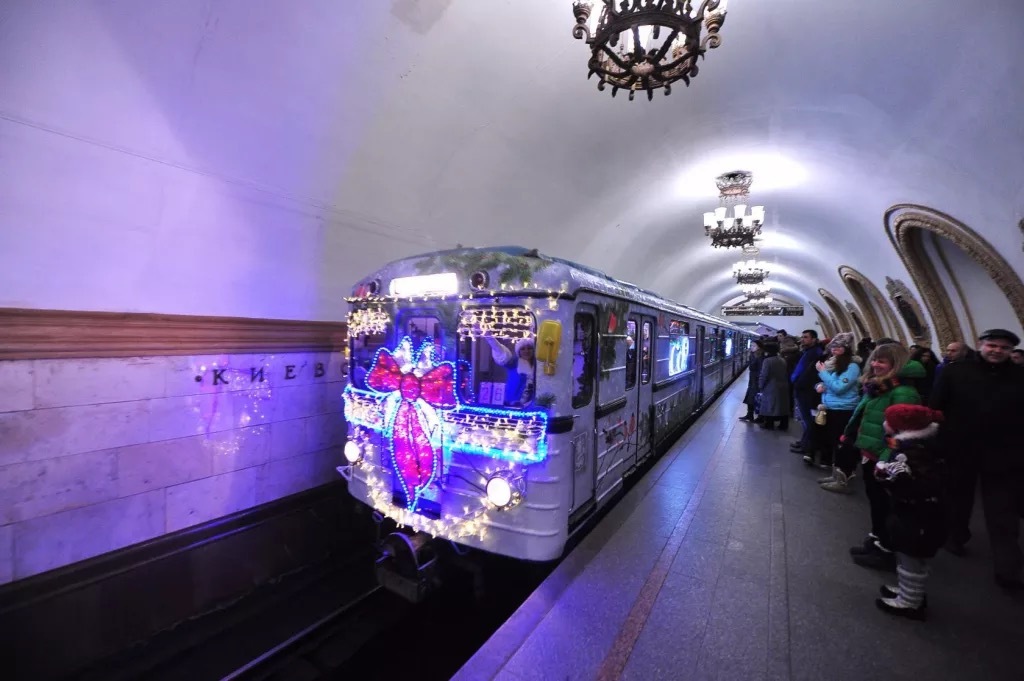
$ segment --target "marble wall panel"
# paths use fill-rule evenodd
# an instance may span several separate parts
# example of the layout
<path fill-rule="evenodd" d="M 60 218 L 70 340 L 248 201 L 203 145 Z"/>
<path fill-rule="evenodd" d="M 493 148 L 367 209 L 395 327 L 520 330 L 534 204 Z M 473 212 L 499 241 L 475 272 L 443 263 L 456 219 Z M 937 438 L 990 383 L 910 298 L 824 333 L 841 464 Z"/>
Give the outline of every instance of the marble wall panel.
<path fill-rule="evenodd" d="M 306 418 L 306 438 L 305 451 L 316 451 L 343 444 L 346 434 L 346 425 L 343 419 L 337 414 L 322 414 Z"/>
<path fill-rule="evenodd" d="M 210 444 L 211 436 L 200 435 L 196 436 L 140 444 L 115 450 L 117 459 L 118 487 L 119 496 L 129 496 L 151 490 L 160 489 L 213 475 L 214 448 Z"/>
<path fill-rule="evenodd" d="M 7 525 L 5 526 L 0 526 L 0 584 L 4 584 L 13 580 L 14 567 L 13 535 L 14 525 Z"/>
<path fill-rule="evenodd" d="M 235 428 L 233 405 L 235 401 L 226 393 L 212 393 L 211 394 L 171 397 L 149 401 L 150 425 L 147 441 L 158 441 L 210 434 Z"/>
<path fill-rule="evenodd" d="M 318 471 L 318 461 L 315 453 L 308 453 L 280 460 L 271 460 L 264 469 L 257 491 L 256 503 L 263 503 L 307 489 L 314 486 Z"/>
<path fill-rule="evenodd" d="M 14 563 L 14 578 L 18 579 L 59 567 L 155 537 L 165 532 L 164 489 L 150 492 L 27 520 L 13 525 Z"/>
<path fill-rule="evenodd" d="M 305 452 L 306 436 L 305 431 L 308 419 L 303 418 L 274 422 L 271 426 L 270 451 L 270 460 L 279 460 L 288 458 Z"/>
<path fill-rule="evenodd" d="M 224 473 L 264 465 L 269 459 L 271 440 L 271 427 L 269 424 L 236 429 L 217 434 L 207 440 L 207 445 L 213 449 L 213 474 L 218 475 Z"/>
<path fill-rule="evenodd" d="M 166 531 L 171 532 L 249 508 L 256 504 L 256 492 L 264 467 L 254 467 L 210 477 L 167 488 Z"/>
<path fill-rule="evenodd" d="M 34 405 L 34 367 L 32 362 L 5 360 L 0 360 L 0 412 L 20 411 L 32 409 Z"/>
<path fill-rule="evenodd" d="M 164 397 L 164 376 L 167 371 L 167 358 L 35 360 L 35 408 L 45 408 L 131 401 Z"/>
<path fill-rule="evenodd" d="M 0 525 L 11 523 L 101 502 L 118 497 L 117 464 L 117 454 L 109 450 L 74 455 L 39 461 L 32 461 L 0 467 Z"/>
<path fill-rule="evenodd" d="M 0 362 L 0 384 L 7 388 L 0 399 L 0 583 L 32 575 L 234 512 L 337 479 L 345 433 L 342 406 L 341 353 L 290 353 L 273 355 L 219 355 L 117 359 L 24 360 Z M 263 380 L 254 381 L 252 368 L 263 369 Z M 214 368 L 221 373 L 214 386 Z"/>
<path fill-rule="evenodd" d="M 0 413 L 0 466 L 14 463 L 39 460 L 141 443 L 149 440 L 150 401 L 138 401 Z M 174 413 L 179 420 L 184 417 Z"/>

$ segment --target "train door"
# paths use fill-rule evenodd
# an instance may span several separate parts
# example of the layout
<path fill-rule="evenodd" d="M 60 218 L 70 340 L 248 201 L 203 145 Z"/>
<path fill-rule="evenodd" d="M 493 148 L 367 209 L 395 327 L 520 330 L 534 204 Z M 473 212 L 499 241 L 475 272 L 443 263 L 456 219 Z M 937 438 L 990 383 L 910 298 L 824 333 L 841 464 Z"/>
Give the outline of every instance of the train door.
<path fill-rule="evenodd" d="M 639 427 L 643 406 L 639 387 L 640 361 L 642 353 L 641 340 L 641 317 L 636 314 L 631 314 L 627 322 L 627 348 L 625 384 L 627 399 L 628 440 L 635 456 L 635 461 L 639 462 L 642 457 L 639 446 Z"/>
<path fill-rule="evenodd" d="M 653 378 L 654 368 L 653 361 L 655 349 L 653 343 L 657 328 L 655 318 L 643 315 L 640 319 L 640 357 L 639 366 L 640 378 L 637 394 L 637 429 L 636 433 L 637 451 L 637 463 L 651 454 L 652 450 L 654 421 L 653 416 Z"/>
<path fill-rule="evenodd" d="M 705 369 L 704 364 L 705 336 L 706 330 L 704 325 L 697 325 L 696 330 L 696 367 L 699 374 L 696 380 L 697 388 L 697 400 L 696 405 L 698 409 L 705 403 L 704 385 L 704 379 Z"/>
<path fill-rule="evenodd" d="M 570 526 L 574 524 L 591 510 L 594 504 L 596 484 L 596 425 L 595 412 L 596 402 L 594 398 L 597 378 L 597 308 L 589 304 L 579 304 L 573 319 L 572 374 L 571 395 L 575 422 L 572 444 L 572 490 L 569 509 L 570 513 Z"/>

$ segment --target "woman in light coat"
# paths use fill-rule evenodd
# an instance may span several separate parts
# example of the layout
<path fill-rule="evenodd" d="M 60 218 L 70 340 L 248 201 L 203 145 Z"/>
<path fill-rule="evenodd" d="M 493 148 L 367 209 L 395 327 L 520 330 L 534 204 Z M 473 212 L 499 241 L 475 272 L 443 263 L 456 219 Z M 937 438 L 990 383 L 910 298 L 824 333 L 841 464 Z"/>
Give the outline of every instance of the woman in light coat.
<path fill-rule="evenodd" d="M 765 420 L 760 426 L 767 430 L 774 430 L 777 422 L 779 430 L 788 430 L 790 411 L 789 397 L 790 393 L 789 376 L 787 369 L 786 361 L 779 356 L 779 344 L 768 340 L 763 346 L 765 356 L 759 378 L 760 400 L 759 415 Z"/>

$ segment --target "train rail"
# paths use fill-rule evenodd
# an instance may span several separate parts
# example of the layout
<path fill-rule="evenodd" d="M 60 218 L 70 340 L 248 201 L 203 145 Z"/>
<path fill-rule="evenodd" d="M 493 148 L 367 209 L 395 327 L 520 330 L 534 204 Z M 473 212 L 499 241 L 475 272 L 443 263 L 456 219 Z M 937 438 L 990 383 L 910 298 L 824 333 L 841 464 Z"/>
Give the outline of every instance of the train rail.
<path fill-rule="evenodd" d="M 381 587 L 375 586 L 352 601 L 334 610 L 295 634 L 229 673 L 221 677 L 221 681 L 272 681 L 297 678 L 306 679 L 330 678 L 359 647 L 367 633 L 374 634 L 366 629 L 367 614 L 380 620 L 381 613 L 379 607 L 384 594 Z"/>

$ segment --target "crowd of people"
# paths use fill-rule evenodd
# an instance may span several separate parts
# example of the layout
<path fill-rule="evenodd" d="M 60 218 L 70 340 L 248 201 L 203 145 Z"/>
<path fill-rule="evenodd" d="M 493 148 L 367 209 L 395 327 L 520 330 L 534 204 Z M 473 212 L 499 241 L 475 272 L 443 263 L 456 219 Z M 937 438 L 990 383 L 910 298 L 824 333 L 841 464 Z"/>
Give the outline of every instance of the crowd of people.
<path fill-rule="evenodd" d="M 948 343 L 941 362 L 928 346 L 905 346 L 895 340 L 864 338 L 854 345 L 854 335 L 845 331 L 825 340 L 809 328 L 797 340 L 784 331 L 754 341 L 745 398 L 746 414 L 739 419 L 769 430 L 788 430 L 791 417 L 799 423 L 800 435 L 789 447 L 809 466 L 818 466 L 830 472 L 817 482 L 825 492 L 850 493 L 859 477 L 869 502 L 870 528 L 863 542 L 849 549 L 857 565 L 897 573 L 897 584 L 882 586 L 875 605 L 888 614 L 926 620 L 928 563 L 943 548 L 953 556 L 966 556 L 976 489 L 980 486 L 982 510 L 991 547 L 995 583 L 1010 592 L 1024 592 L 1024 556 L 1020 544 L 1020 525 L 1024 516 L 1024 449 L 1021 445 L 1022 426 L 1015 421 L 1024 413 L 1024 351 L 1016 334 L 1003 328 L 981 333 L 976 350 L 963 342 Z"/>

